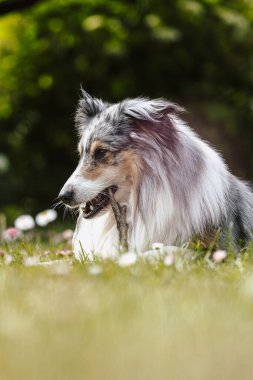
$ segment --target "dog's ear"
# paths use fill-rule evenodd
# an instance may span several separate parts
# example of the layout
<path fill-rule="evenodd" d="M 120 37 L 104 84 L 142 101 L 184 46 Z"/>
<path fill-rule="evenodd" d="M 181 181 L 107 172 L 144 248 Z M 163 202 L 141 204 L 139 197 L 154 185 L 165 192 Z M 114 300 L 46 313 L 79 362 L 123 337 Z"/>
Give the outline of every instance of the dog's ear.
<path fill-rule="evenodd" d="M 148 122 L 155 123 L 162 121 L 169 114 L 176 114 L 184 111 L 184 109 L 177 105 L 162 98 L 155 99 L 151 100 L 147 98 L 138 98 L 134 99 L 125 100 L 123 110 L 124 108 L 124 114 L 129 117 L 135 120 L 140 121 L 144 121 Z"/>
<path fill-rule="evenodd" d="M 75 120 L 77 128 L 80 131 L 78 132 L 82 131 L 85 126 L 90 119 L 105 109 L 107 105 L 107 103 L 105 103 L 101 100 L 93 97 L 81 88 L 81 97 L 78 103 L 77 112 L 76 110 Z"/>

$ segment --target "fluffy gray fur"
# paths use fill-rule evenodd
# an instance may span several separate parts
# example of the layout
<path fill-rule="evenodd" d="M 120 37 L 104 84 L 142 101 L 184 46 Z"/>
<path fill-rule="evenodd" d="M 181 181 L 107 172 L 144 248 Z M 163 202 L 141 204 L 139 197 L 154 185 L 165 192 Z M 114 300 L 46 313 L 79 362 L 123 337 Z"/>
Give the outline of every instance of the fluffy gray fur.
<path fill-rule="evenodd" d="M 125 201 L 129 210 L 129 238 L 130 248 L 139 250 L 145 248 L 144 239 L 149 244 L 155 241 L 161 241 L 166 244 L 181 244 L 195 236 L 205 239 L 214 236 L 218 230 L 221 246 L 225 247 L 229 238 L 235 248 L 245 244 L 253 239 L 253 195 L 248 185 L 231 174 L 221 156 L 188 127 L 178 115 L 182 111 L 181 107 L 164 99 L 153 99 L 143 98 L 127 99 L 115 104 L 106 103 L 101 100 L 92 97 L 83 90 L 76 114 L 76 125 L 84 146 L 84 162 L 92 142 L 98 140 L 106 142 L 114 153 L 130 148 L 136 151 L 144 163 L 138 185 L 135 189 L 130 189 L 130 198 Z M 78 169 L 69 180 L 65 186 L 85 187 L 85 183 L 79 185 Z M 131 200 L 131 195 L 134 191 L 138 201 L 135 205 Z M 76 232 L 76 240 L 80 237 Z"/>

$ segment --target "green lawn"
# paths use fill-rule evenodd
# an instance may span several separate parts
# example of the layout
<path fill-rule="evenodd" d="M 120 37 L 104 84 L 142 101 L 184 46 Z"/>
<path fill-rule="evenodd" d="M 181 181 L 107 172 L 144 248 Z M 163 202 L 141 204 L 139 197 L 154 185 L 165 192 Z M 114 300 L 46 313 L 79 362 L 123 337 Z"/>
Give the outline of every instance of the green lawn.
<path fill-rule="evenodd" d="M 0 380 L 18 379 L 68 380 L 77 379 L 97 380 L 160 379 L 192 380 L 227 379 L 253 379 L 253 252 L 252 248 L 236 257 L 231 253 L 224 262 L 215 264 L 202 252 L 184 255 L 177 253 L 173 265 L 167 267 L 162 260 L 150 263 L 142 259 L 135 264 L 127 267 L 119 267 L 116 262 L 78 263 L 71 257 L 62 257 L 54 253 L 60 247 L 50 248 L 49 243 L 32 243 L 1 246 L 4 252 L 13 255 L 14 261 L 10 262 L 10 256 L 1 257 L 0 280 Z M 52 264 L 39 265 L 40 261 L 56 261 Z M 36 259 L 27 259 L 26 252 L 30 255 L 39 255 Z M 49 249 L 51 253 L 44 257 L 43 252 Z"/>

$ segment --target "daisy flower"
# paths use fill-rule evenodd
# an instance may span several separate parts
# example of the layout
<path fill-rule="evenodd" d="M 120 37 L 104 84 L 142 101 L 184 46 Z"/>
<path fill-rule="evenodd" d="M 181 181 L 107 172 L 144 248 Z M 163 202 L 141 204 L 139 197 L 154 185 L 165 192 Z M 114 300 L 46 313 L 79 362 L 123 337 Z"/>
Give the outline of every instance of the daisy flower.
<path fill-rule="evenodd" d="M 15 220 L 14 224 L 16 228 L 22 231 L 25 231 L 33 229 L 35 227 L 35 223 L 33 217 L 29 215 L 21 215 Z"/>
<path fill-rule="evenodd" d="M 125 267 L 130 266 L 135 264 L 137 260 L 137 256 L 136 253 L 132 252 L 128 252 L 126 253 L 121 255 L 118 260 L 117 262 L 120 267 Z"/>
<path fill-rule="evenodd" d="M 214 252 L 212 256 L 214 262 L 219 263 L 223 261 L 227 256 L 227 252 L 223 250 L 218 250 Z"/>
<path fill-rule="evenodd" d="M 167 266 L 171 266 L 174 262 L 174 257 L 173 253 L 169 253 L 171 254 L 167 254 L 164 258 L 164 264 Z"/>
<path fill-rule="evenodd" d="M 95 276 L 101 274 L 103 270 L 102 266 L 98 265 L 93 265 L 88 268 L 88 272 L 90 275 L 94 275 Z"/>
<path fill-rule="evenodd" d="M 46 226 L 48 224 L 53 221 L 57 218 L 57 213 L 55 210 L 49 209 L 44 211 L 43 211 L 38 214 L 37 215 L 35 219 L 35 220 L 37 224 L 38 225 L 42 227 Z"/>
<path fill-rule="evenodd" d="M 15 241 L 20 238 L 22 237 L 22 233 L 19 229 L 12 227 L 7 229 L 2 232 L 2 239 L 7 242 Z"/>
<path fill-rule="evenodd" d="M 71 229 L 67 229 L 63 231 L 62 234 L 62 238 L 65 240 L 71 240 L 73 236 L 73 230 Z"/>

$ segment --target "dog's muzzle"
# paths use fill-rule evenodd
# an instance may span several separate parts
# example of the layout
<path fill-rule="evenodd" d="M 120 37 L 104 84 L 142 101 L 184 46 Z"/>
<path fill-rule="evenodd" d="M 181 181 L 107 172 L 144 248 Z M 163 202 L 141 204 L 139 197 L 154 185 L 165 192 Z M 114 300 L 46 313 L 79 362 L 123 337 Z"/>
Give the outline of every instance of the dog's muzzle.
<path fill-rule="evenodd" d="M 63 191 L 61 191 L 58 197 L 64 204 L 70 207 L 76 207 L 81 206 L 82 211 L 84 219 L 90 219 L 97 215 L 101 211 L 108 206 L 110 202 L 109 189 L 111 189 L 114 193 L 116 192 L 118 188 L 116 185 L 112 185 L 96 195 L 97 196 L 87 201 L 80 204 L 75 203 L 75 193 L 73 189 L 67 189 Z"/>

